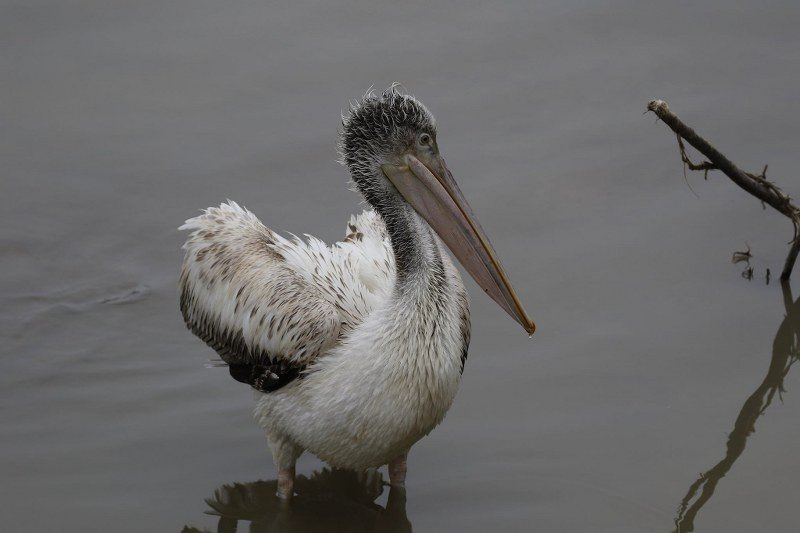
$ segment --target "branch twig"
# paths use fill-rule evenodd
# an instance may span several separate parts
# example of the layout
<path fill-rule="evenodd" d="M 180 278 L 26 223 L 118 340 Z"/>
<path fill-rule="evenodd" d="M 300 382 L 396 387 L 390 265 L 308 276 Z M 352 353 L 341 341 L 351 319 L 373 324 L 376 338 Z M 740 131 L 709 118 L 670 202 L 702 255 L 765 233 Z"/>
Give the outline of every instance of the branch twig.
<path fill-rule="evenodd" d="M 791 246 L 781 276 L 782 281 L 789 279 L 800 250 L 800 210 L 784 192 L 766 178 L 767 165 L 760 174 L 744 172 L 692 129 L 682 122 L 669 108 L 666 102 L 659 100 L 652 100 L 646 108 L 652 112 L 676 133 L 682 161 L 690 170 L 703 171 L 707 180 L 708 170 L 720 170 L 738 186 L 787 217 L 792 221 L 794 233 L 790 242 Z M 691 161 L 685 151 L 684 140 L 706 157 L 707 161 L 696 164 Z"/>

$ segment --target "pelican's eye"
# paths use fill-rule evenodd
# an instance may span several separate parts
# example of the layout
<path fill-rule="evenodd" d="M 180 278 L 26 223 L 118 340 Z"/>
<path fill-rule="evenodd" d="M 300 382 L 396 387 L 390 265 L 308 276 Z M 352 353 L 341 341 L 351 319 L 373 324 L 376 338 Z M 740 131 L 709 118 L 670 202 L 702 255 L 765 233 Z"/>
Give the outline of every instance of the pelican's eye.
<path fill-rule="evenodd" d="M 432 144 L 432 140 L 431 136 L 427 133 L 423 133 L 419 136 L 418 140 L 420 144 L 421 145 L 425 146 L 429 146 Z"/>

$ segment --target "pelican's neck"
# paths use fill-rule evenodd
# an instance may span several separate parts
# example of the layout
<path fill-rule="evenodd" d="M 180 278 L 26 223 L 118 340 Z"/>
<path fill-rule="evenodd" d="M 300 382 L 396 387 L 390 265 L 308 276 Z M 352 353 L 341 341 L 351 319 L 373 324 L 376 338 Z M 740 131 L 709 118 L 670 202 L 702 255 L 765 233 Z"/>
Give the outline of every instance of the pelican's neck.
<path fill-rule="evenodd" d="M 391 242 L 396 264 L 397 278 L 396 290 L 403 294 L 413 287 L 417 293 L 421 288 L 422 291 L 435 290 L 445 284 L 444 269 L 442 261 L 442 253 L 432 229 L 416 212 L 409 204 L 398 199 L 393 204 L 378 211 L 384 220 Z"/>

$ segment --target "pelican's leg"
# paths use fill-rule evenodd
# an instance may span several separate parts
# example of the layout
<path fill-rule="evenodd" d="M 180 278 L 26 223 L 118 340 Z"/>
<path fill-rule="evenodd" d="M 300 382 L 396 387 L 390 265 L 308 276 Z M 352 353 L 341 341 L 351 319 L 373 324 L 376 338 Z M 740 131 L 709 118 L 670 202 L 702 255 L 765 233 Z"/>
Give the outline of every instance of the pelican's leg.
<path fill-rule="evenodd" d="M 388 463 L 388 472 L 391 486 L 403 487 L 405 486 L 405 482 L 407 467 L 407 460 L 408 450 Z"/>
<path fill-rule="evenodd" d="M 290 439 L 284 435 L 272 434 L 267 434 L 268 444 L 272 452 L 274 462 L 278 469 L 277 487 L 276 496 L 283 500 L 291 500 L 294 494 L 293 490 L 295 478 L 295 464 L 298 457 L 302 454 L 304 450 Z"/>
<path fill-rule="evenodd" d="M 295 478 L 295 465 L 293 464 L 292 466 L 284 468 L 279 468 L 277 482 L 277 487 L 276 496 L 283 500 L 290 500 L 294 494 L 293 490 Z"/>

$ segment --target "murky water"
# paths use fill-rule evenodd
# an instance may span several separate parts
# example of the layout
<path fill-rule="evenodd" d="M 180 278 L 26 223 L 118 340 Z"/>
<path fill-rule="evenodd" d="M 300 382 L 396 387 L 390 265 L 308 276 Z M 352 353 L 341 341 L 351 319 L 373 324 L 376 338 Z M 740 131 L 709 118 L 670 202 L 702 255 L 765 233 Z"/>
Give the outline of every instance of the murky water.
<path fill-rule="evenodd" d="M 0 493 L 3 528 L 12 531 L 179 531 L 182 527 L 267 530 L 318 530 L 320 523 L 343 530 L 494 531 L 788 531 L 798 528 L 800 378 L 791 365 L 797 357 L 799 291 L 764 282 L 765 268 L 779 273 L 791 227 L 721 177 L 688 176 L 697 198 L 684 183 L 673 134 L 642 112 L 650 98 L 665 98 L 679 115 L 746 169 L 769 163 L 770 175 L 791 194 L 800 195 L 797 173 L 800 12 L 789 3 L 676 3 L 647 8 L 637 2 L 450 5 L 351 3 L 85 2 L 5 1 L 0 12 L 0 261 L 2 358 L 0 362 Z M 175 228 L 199 209 L 230 197 L 245 204 L 274 229 L 341 239 L 348 214 L 361 208 L 334 157 L 339 111 L 371 85 L 381 88 L 399 79 L 438 115 L 442 151 L 496 247 L 539 328 L 533 340 L 474 288 L 472 347 L 460 393 L 444 424 L 412 449 L 407 494 L 390 494 L 378 479 L 328 472 L 310 455 L 298 463 L 304 495 L 288 510 L 270 498 L 275 469 L 252 418 L 253 395 L 222 370 L 203 367 L 214 354 L 185 330 L 177 306 L 176 284 L 182 238 Z M 729 256 L 747 243 L 755 255 L 753 280 L 744 280 Z"/>

